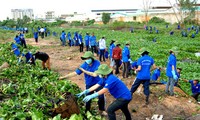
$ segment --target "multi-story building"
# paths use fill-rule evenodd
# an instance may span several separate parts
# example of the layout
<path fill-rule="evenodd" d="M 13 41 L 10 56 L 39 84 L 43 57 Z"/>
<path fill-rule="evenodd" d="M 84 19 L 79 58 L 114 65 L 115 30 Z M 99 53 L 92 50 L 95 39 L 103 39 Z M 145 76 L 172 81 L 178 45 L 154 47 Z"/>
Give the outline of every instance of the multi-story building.
<path fill-rule="evenodd" d="M 23 19 L 24 16 L 26 16 L 30 18 L 31 20 L 34 19 L 33 9 L 11 9 L 12 17 L 15 21 L 16 20 L 19 18 L 19 19 Z"/>
<path fill-rule="evenodd" d="M 47 11 L 45 14 L 45 19 L 55 19 L 55 11 Z"/>

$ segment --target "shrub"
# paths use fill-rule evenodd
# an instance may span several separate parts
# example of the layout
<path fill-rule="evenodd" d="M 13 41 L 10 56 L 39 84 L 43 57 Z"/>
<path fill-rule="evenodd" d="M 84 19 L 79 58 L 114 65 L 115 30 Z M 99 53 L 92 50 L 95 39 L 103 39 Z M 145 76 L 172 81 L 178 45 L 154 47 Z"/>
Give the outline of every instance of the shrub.
<path fill-rule="evenodd" d="M 162 18 L 156 17 L 154 17 L 150 19 L 149 22 L 150 23 L 166 23 L 166 21 Z"/>

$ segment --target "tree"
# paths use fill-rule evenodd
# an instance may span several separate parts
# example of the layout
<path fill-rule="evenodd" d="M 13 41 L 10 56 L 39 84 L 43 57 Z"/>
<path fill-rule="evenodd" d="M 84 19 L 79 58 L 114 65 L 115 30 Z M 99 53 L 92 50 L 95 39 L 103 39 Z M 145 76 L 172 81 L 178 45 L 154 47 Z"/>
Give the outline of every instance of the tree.
<path fill-rule="evenodd" d="M 195 5 L 196 5 L 197 1 L 198 0 L 175 0 L 176 6 L 176 8 L 173 7 L 171 0 L 167 0 L 170 4 L 172 7 L 174 13 L 178 22 L 183 25 L 185 19 L 186 20 L 193 20 L 191 19 L 195 18 L 195 12 L 197 8 Z M 175 9 L 179 10 L 178 11 L 178 13 L 177 13 Z"/>
<path fill-rule="evenodd" d="M 145 15 L 145 19 L 146 25 L 148 22 L 148 14 L 150 7 L 150 6 L 152 2 L 151 0 L 143 0 L 143 10 Z"/>
<path fill-rule="evenodd" d="M 104 24 L 107 24 L 110 20 L 110 13 L 103 13 L 102 16 L 102 20 Z"/>

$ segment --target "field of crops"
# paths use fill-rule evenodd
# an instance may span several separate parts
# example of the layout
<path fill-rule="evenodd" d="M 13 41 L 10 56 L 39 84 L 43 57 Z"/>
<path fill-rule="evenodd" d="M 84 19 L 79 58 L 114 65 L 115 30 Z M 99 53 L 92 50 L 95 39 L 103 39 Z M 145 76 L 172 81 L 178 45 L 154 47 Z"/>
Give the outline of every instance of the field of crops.
<path fill-rule="evenodd" d="M 62 100 L 62 94 L 67 91 L 71 92 L 73 94 L 80 92 L 80 89 L 75 85 L 68 81 L 57 81 L 59 74 L 52 71 L 42 70 L 37 63 L 36 67 L 32 67 L 29 65 L 17 65 L 17 58 L 10 53 L 10 44 L 9 43 L 5 44 L 0 44 L 0 65 L 4 62 L 8 62 L 11 66 L 11 67 L 0 72 L 0 93 L 1 97 L 0 102 L 0 118 L 11 119 L 11 120 L 22 119 L 29 119 L 38 120 L 47 119 L 51 117 L 49 110 L 54 107 L 58 100 Z M 167 59 L 169 55 L 169 51 L 172 47 L 176 46 L 180 52 L 177 54 L 178 64 L 177 66 L 183 69 L 181 74 L 181 78 L 189 79 L 200 78 L 200 64 L 200 57 L 196 57 L 195 54 L 196 52 L 200 52 L 200 36 L 198 33 L 195 38 L 185 37 L 181 37 L 181 30 L 174 30 L 174 35 L 168 35 L 172 28 L 166 28 L 162 27 L 157 35 L 154 30 L 153 33 L 149 33 L 149 31 L 143 30 L 135 30 L 133 34 L 127 31 L 121 31 L 93 29 L 80 29 L 74 28 L 70 29 L 56 28 L 50 28 L 51 31 L 55 31 L 60 34 L 63 29 L 67 33 L 68 31 L 72 32 L 78 31 L 85 35 L 86 32 L 92 33 L 93 31 L 99 40 L 103 36 L 107 37 L 106 38 L 107 45 L 108 47 L 111 40 L 115 40 L 121 43 L 123 48 L 126 41 L 130 41 L 131 45 L 130 49 L 131 55 L 132 60 L 136 60 L 140 57 L 137 53 L 142 47 L 146 47 L 150 50 L 150 54 L 154 59 L 157 66 L 166 67 Z M 191 94 L 190 85 L 181 81 L 180 80 L 181 87 L 186 93 Z M 167 77 L 165 75 L 165 70 L 162 73 L 162 79 L 167 81 Z M 33 51 L 37 49 L 31 46 L 27 46 Z M 93 116 L 95 120 L 96 119 L 100 119 L 99 116 Z M 58 120 L 61 118 L 58 116 L 53 119 Z M 81 119 L 81 116 L 75 116 L 80 119 Z M 54 38 L 59 40 L 59 34 L 58 37 Z M 78 101 L 80 105 L 83 102 Z M 81 111 L 84 111 L 84 108 L 81 108 Z M 89 117 L 92 117 L 89 113 L 88 114 Z M 11 32 L 12 36 L 14 36 Z"/>

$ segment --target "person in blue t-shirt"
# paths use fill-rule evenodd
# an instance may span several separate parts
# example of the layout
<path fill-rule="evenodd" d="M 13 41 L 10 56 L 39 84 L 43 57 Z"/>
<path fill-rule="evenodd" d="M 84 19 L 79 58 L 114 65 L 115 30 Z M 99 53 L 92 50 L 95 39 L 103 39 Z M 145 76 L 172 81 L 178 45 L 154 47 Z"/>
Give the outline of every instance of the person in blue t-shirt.
<path fill-rule="evenodd" d="M 60 38 L 62 42 L 62 46 L 66 46 L 66 34 L 64 30 L 63 30 L 61 34 Z"/>
<path fill-rule="evenodd" d="M 16 37 L 14 39 L 17 44 L 21 45 L 21 41 L 19 36 L 17 34 Z"/>
<path fill-rule="evenodd" d="M 97 53 L 98 51 L 96 49 L 96 43 L 97 45 L 96 41 L 96 37 L 93 32 L 91 37 L 90 35 L 89 41 L 89 45 L 91 49 L 92 53 L 95 53 L 93 52 Z"/>
<path fill-rule="evenodd" d="M 20 55 L 20 51 L 17 46 L 16 44 L 12 43 L 11 44 L 12 49 L 11 52 L 15 52 L 14 53 L 18 58 Z"/>
<path fill-rule="evenodd" d="M 174 94 L 174 85 L 175 83 L 178 79 L 177 73 L 176 62 L 176 58 L 175 54 L 177 50 L 177 49 L 178 48 L 174 47 L 170 50 L 169 54 L 170 52 L 170 56 L 168 58 L 166 71 L 166 75 L 168 78 L 167 85 L 166 83 L 166 88 L 165 92 L 170 95 L 173 96 Z"/>
<path fill-rule="evenodd" d="M 27 48 L 26 41 L 23 33 L 20 33 L 19 37 L 20 36 L 21 45 L 25 48 Z"/>
<path fill-rule="evenodd" d="M 124 68 L 123 66 L 124 70 L 123 68 L 123 78 L 128 78 L 129 73 L 129 69 L 128 68 L 130 65 L 129 58 L 130 60 L 130 51 L 129 50 L 130 44 L 131 43 L 127 42 L 123 50 L 122 51 L 122 59 Z"/>
<path fill-rule="evenodd" d="M 90 38 L 89 33 L 86 33 L 86 36 L 84 37 L 86 49 L 86 51 L 89 51 L 89 40 Z"/>
<path fill-rule="evenodd" d="M 137 72 L 135 70 L 138 68 L 137 61 L 138 60 L 136 60 L 132 62 L 131 65 L 131 70 L 134 71 L 135 74 Z"/>
<path fill-rule="evenodd" d="M 74 41 L 75 41 L 74 45 L 77 46 L 79 45 L 78 38 L 78 33 L 77 30 L 74 34 Z"/>
<path fill-rule="evenodd" d="M 132 94 L 135 92 L 140 85 L 141 84 L 143 84 L 144 89 L 144 93 L 146 96 L 146 101 L 145 99 L 146 103 L 144 104 L 148 105 L 149 101 L 149 97 L 150 93 L 149 89 L 150 77 L 151 79 L 150 72 L 152 65 L 154 70 L 156 67 L 155 62 L 154 64 L 154 59 L 148 55 L 149 53 L 149 51 L 144 48 L 143 48 L 139 51 L 143 51 L 141 53 L 141 57 L 139 58 L 137 62 L 138 68 L 136 69 L 137 73 L 136 79 L 130 90 Z"/>
<path fill-rule="evenodd" d="M 70 48 L 72 45 L 72 41 L 71 34 L 72 33 L 68 32 L 67 36 Z"/>
<path fill-rule="evenodd" d="M 60 80 L 63 79 L 75 76 L 75 75 L 79 75 L 83 73 L 82 71 L 83 69 L 87 71 L 92 72 L 96 71 L 100 65 L 100 62 L 94 58 L 94 54 L 90 51 L 85 52 L 84 54 L 81 58 L 82 60 L 86 60 L 85 61 L 80 67 L 81 68 L 76 69 L 76 71 L 68 74 L 64 76 L 59 78 Z M 84 73 L 85 82 L 86 86 L 86 89 L 88 89 L 99 82 L 100 81 L 100 77 L 98 76 L 94 77 L 89 74 Z M 103 94 L 98 97 L 99 99 L 98 104 L 100 112 L 101 111 L 105 113 L 105 101 L 104 96 Z M 90 101 L 86 102 L 86 111 L 90 111 L 91 105 L 91 99 Z M 88 92 L 87 95 L 90 95 L 94 93 L 95 92 Z M 100 88 L 95 91 L 98 91 L 102 88 Z"/>
<path fill-rule="evenodd" d="M 159 67 L 157 68 L 153 71 L 152 77 L 151 75 L 151 80 L 156 81 L 160 81 L 161 69 L 161 67 Z"/>
<path fill-rule="evenodd" d="M 178 85 L 178 81 L 179 81 L 182 69 L 183 68 L 177 68 L 177 73 L 176 74 L 178 78 L 177 81 L 176 81 L 174 86 L 180 87 L 179 83 Z"/>
<path fill-rule="evenodd" d="M 35 60 L 32 53 L 30 51 L 24 50 L 22 54 L 23 55 L 21 56 L 26 58 L 26 63 L 35 65 Z"/>
<path fill-rule="evenodd" d="M 36 30 L 34 33 L 34 38 L 37 45 L 38 42 L 38 38 L 39 34 Z"/>
<path fill-rule="evenodd" d="M 200 94 L 200 84 L 198 79 L 191 80 L 187 80 L 183 79 L 184 82 L 189 82 L 191 85 L 192 97 L 197 101 L 198 101 L 198 97 Z"/>
<path fill-rule="evenodd" d="M 128 105 L 132 98 L 131 94 L 129 90 L 125 84 L 117 77 L 113 75 L 112 70 L 112 69 L 107 66 L 109 65 L 103 64 L 99 66 L 97 71 L 91 73 L 87 73 L 89 72 L 82 70 L 86 73 L 95 76 L 99 75 L 99 76 L 101 79 L 98 83 L 91 87 L 76 95 L 79 97 L 89 92 L 91 92 L 101 87 L 103 87 L 101 90 L 85 97 L 84 97 L 83 101 L 86 102 L 87 102 L 92 99 L 109 91 L 112 96 L 116 99 L 114 102 L 109 105 L 107 109 L 108 115 L 109 120 L 116 120 L 115 110 L 116 111 L 120 109 L 124 114 L 126 118 L 126 120 L 131 120 L 131 116 L 129 111 L 128 109 Z"/>
<path fill-rule="evenodd" d="M 82 33 L 79 33 L 78 38 L 78 40 L 80 48 L 80 52 L 83 52 L 84 45 L 82 35 Z"/>
<path fill-rule="evenodd" d="M 114 67 L 115 63 L 113 58 L 112 60 L 112 58 L 113 49 L 116 47 L 114 43 L 116 42 L 113 40 L 112 40 L 110 44 L 109 48 L 110 62 L 110 67 Z"/>

